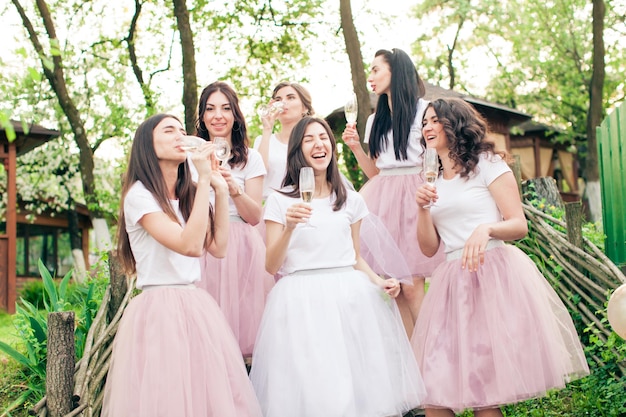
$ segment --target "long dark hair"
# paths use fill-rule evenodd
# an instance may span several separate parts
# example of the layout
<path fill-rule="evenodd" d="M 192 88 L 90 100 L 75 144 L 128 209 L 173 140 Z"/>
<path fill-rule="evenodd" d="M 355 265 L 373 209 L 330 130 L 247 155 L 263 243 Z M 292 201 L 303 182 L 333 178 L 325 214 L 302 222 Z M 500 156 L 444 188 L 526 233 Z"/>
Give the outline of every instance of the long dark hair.
<path fill-rule="evenodd" d="M 198 110 L 198 118 L 196 122 L 196 127 L 198 136 L 207 140 L 211 140 L 208 130 L 203 120 L 204 113 L 206 112 L 206 105 L 209 97 L 216 92 L 221 92 L 227 97 L 233 113 L 234 119 L 233 127 L 231 132 L 232 154 L 228 164 L 232 167 L 241 164 L 244 166 L 247 164 L 249 141 L 245 119 L 239 105 L 239 100 L 235 91 L 226 82 L 216 81 L 204 88 L 199 99 Z"/>
<path fill-rule="evenodd" d="M 299 180 L 300 168 L 309 166 L 302 151 L 302 143 L 307 127 L 314 123 L 318 123 L 323 126 L 330 139 L 332 148 L 332 158 L 326 170 L 326 181 L 331 185 L 331 192 L 336 196 L 333 208 L 334 211 L 338 211 L 345 205 L 347 198 L 347 191 L 338 168 L 336 153 L 336 141 L 333 135 L 332 131 L 327 122 L 319 118 L 307 116 L 298 122 L 294 127 L 289 138 L 286 173 L 282 185 L 284 187 L 293 186 L 293 190 L 281 192 L 286 195 L 292 197 L 299 197 L 300 193 L 299 188 Z"/>
<path fill-rule="evenodd" d="M 168 197 L 165 180 L 154 147 L 153 136 L 154 130 L 160 122 L 167 118 L 172 118 L 181 121 L 177 117 L 167 114 L 157 114 L 144 121 L 136 130 L 129 157 L 127 172 L 123 176 L 122 196 L 118 221 L 118 239 L 117 250 L 123 269 L 128 273 L 132 274 L 136 272 L 135 261 L 130 245 L 129 238 L 126 228 L 124 209 L 124 200 L 129 190 L 137 181 L 141 181 L 145 188 L 150 191 L 165 214 L 175 222 L 180 223 Z M 191 173 L 186 160 L 178 166 L 178 176 L 175 188 L 175 194 L 179 201 L 179 207 L 185 221 L 189 218 L 196 193 L 196 186 L 192 179 Z M 211 224 L 213 229 L 213 215 L 211 210 Z"/>
<path fill-rule="evenodd" d="M 447 137 L 449 149 L 449 157 L 454 161 L 455 165 L 460 167 L 460 177 L 466 177 L 475 170 L 482 153 L 498 154 L 507 160 L 506 152 L 495 152 L 495 143 L 485 140 L 489 130 L 487 121 L 466 101 L 456 98 L 446 98 L 432 101 L 427 105 L 435 111 L 439 122 L 442 126 Z"/>
<path fill-rule="evenodd" d="M 369 150 L 372 158 L 376 158 L 388 147 L 388 131 L 393 131 L 393 141 L 396 160 L 406 160 L 408 143 L 410 130 L 415 118 L 419 100 L 425 93 L 425 88 L 410 57 L 402 50 L 395 48 L 391 51 L 381 50 L 376 52 L 375 57 L 382 56 L 384 60 L 390 67 L 391 72 L 390 89 L 392 108 L 390 108 L 387 94 L 381 94 L 378 100 L 372 128 L 369 139 Z"/>

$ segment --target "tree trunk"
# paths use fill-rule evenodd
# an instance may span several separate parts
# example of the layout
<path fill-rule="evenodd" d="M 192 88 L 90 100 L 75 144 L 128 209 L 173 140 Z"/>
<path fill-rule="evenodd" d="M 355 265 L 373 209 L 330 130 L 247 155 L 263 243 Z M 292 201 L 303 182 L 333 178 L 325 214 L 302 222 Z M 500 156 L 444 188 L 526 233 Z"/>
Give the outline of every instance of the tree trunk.
<path fill-rule="evenodd" d="M 367 87 L 367 81 L 358 36 L 353 20 L 350 0 L 340 0 L 340 7 L 341 25 L 351 69 L 353 89 L 357 97 L 358 105 L 357 130 L 363 143 L 366 121 L 371 112 L 371 104 Z"/>
<path fill-rule="evenodd" d="M 48 315 L 48 330 L 46 380 L 46 393 L 48 414 L 52 417 L 60 417 L 70 412 L 72 407 L 72 397 L 75 362 L 74 327 L 74 311 L 69 312 L 53 312 Z"/>
<path fill-rule="evenodd" d="M 51 48 L 50 54 L 46 53 L 30 20 L 18 0 L 12 0 L 22 20 L 24 26 L 28 32 L 31 41 L 37 53 L 40 57 L 44 74 L 48 80 L 59 102 L 61 108 L 71 126 L 75 141 L 80 151 L 80 169 L 84 196 L 90 212 L 99 213 L 95 192 L 93 151 L 89 144 L 85 127 L 78 110 L 68 91 L 63 69 L 63 63 L 61 54 L 53 50 L 60 47 L 53 20 L 45 0 L 36 0 L 37 7 L 45 26 Z M 54 65 L 49 65 L 50 59 Z"/>
<path fill-rule="evenodd" d="M 183 96 L 182 100 L 185 110 L 185 127 L 188 133 L 195 132 L 196 108 L 198 101 L 195 54 L 193 35 L 190 25 L 189 13 L 186 4 L 186 0 L 173 0 L 174 11 L 180 36 L 182 51 L 183 89 Z"/>
<path fill-rule="evenodd" d="M 590 86 L 590 100 L 587 121 L 587 149 L 588 153 L 585 166 L 585 177 L 591 187 L 587 187 L 587 197 L 589 205 L 591 218 L 594 221 L 598 221 L 601 217 L 601 200 L 599 191 L 599 187 L 594 184 L 599 182 L 599 175 L 597 145 L 596 128 L 602 123 L 603 109 L 603 87 L 605 79 L 605 60 L 604 62 L 605 49 L 603 36 L 605 12 L 605 5 L 604 0 L 593 0 L 593 17 L 592 21 L 593 35 L 593 71 Z"/>
<path fill-rule="evenodd" d="M 109 322 L 111 321 L 117 312 L 125 296 L 128 289 L 128 284 L 127 277 L 123 274 L 122 269 L 115 252 L 109 251 L 108 255 L 111 296 L 108 308 L 107 317 Z"/>

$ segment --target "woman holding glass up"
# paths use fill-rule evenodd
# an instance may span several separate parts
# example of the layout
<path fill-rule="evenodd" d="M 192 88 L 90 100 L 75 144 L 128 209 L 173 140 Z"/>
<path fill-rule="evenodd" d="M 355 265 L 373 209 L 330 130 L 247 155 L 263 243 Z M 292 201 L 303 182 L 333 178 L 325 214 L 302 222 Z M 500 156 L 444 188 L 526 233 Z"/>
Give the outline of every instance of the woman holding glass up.
<path fill-rule="evenodd" d="M 261 417 L 261 413 L 235 339 L 221 311 L 211 296 L 193 285 L 201 278 L 198 259 L 205 250 L 214 256 L 225 256 L 228 239 L 228 186 L 219 172 L 213 144 L 203 143 L 191 156 L 197 171 L 197 182 L 192 181 L 183 139 L 186 135 L 179 118 L 159 113 L 144 121 L 136 131 L 124 180 L 118 232 L 118 254 L 126 273 L 137 275 L 136 287 L 143 291 L 131 300 L 122 317 L 113 344 L 112 357 L 104 391 L 102 417 L 143 417 L 166 416 L 195 417 Z M 211 189 L 216 197 L 213 205 L 210 200 Z"/>
<path fill-rule="evenodd" d="M 396 279 L 384 280 L 374 273 L 359 255 L 359 230 L 361 221 L 368 213 L 362 197 L 354 191 L 347 189 L 337 168 L 336 143 L 327 122 L 306 116 L 293 129 L 289 143 L 287 172 L 284 180 L 285 188 L 270 195 L 266 203 L 267 250 L 266 265 L 268 272 L 275 273 L 281 267 L 284 275 L 276 284 L 269 295 L 254 353 L 254 361 L 250 375 L 265 417 L 298 417 L 393 416 L 401 415 L 418 406 L 424 394 L 422 382 L 395 304 L 390 298 L 396 296 L 400 289 Z M 304 183 L 304 170 L 313 170 L 313 183 Z"/>
<path fill-rule="evenodd" d="M 424 185 L 416 191 L 416 200 L 420 211 L 418 231 L 419 244 L 426 255 L 435 254 L 443 241 L 447 260 L 435 270 L 411 340 L 429 391 L 424 404 L 427 417 L 451 417 L 465 409 L 473 409 L 476 417 L 502 417 L 499 406 L 541 396 L 551 389 L 563 387 L 569 380 L 589 374 L 586 359 L 571 318 L 565 306 L 529 257 L 517 248 L 503 242 L 523 238 L 527 232 L 527 225 L 514 176 L 501 154 L 494 151 L 494 144 L 486 140 L 487 123 L 470 104 L 460 99 L 438 99 L 429 104 L 423 120 L 423 135 L 427 147 L 436 150 L 442 167 L 437 173 L 436 186 Z"/>
<path fill-rule="evenodd" d="M 417 212 L 414 199 L 415 191 L 425 181 L 421 173 L 423 148 L 421 142 L 421 120 L 427 104 L 422 98 L 426 90 L 409 56 L 403 50 L 393 49 L 392 51 L 380 50 L 375 55 L 368 81 L 379 98 L 375 113 L 368 118 L 364 142 L 369 144 L 369 155 L 365 153 L 360 143 L 355 124 L 348 124 L 342 137 L 354 154 L 361 168 L 369 179 L 360 191 L 370 211 L 380 219 L 394 239 L 401 252 L 384 254 L 388 258 L 403 256 L 402 261 L 408 264 L 414 285 L 402 284 L 402 291 L 397 300 L 403 319 L 407 335 L 411 336 L 424 294 L 424 280 L 443 259 L 443 252 L 431 258 L 424 256 L 419 247 L 415 231 L 417 226 Z"/>

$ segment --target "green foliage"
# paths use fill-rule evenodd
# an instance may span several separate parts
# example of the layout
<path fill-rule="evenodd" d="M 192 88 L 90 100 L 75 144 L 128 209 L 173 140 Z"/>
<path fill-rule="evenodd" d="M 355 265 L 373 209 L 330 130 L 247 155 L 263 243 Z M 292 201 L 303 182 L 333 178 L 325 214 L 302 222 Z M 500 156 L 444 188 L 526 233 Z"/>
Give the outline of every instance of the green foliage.
<path fill-rule="evenodd" d="M 92 279 L 85 284 L 80 285 L 76 284 L 70 286 L 71 271 L 62 278 L 57 284 L 41 260 L 38 265 L 42 280 L 43 296 L 42 301 L 44 309 L 39 309 L 36 305 L 23 298 L 16 306 L 16 314 L 13 320 L 20 341 L 19 346 L 11 346 L 4 342 L 0 342 L 0 352 L 2 352 L 18 364 L 17 373 L 23 389 L 16 391 L 16 397 L 7 409 L 15 408 L 25 404 L 33 404 L 45 394 L 45 381 L 47 346 L 47 315 L 52 312 L 69 311 L 75 311 L 76 317 L 75 338 L 77 359 L 83 355 L 86 336 L 100 303 L 107 281 L 103 274 Z"/>

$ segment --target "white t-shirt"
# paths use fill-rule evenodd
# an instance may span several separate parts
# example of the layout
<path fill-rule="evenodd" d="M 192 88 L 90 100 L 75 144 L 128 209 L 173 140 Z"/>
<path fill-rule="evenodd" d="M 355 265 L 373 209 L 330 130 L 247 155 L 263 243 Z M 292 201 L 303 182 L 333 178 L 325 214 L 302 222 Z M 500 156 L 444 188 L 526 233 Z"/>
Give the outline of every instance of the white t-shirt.
<path fill-rule="evenodd" d="M 270 137 L 267 174 L 264 181 L 263 194 L 264 201 L 275 190 L 281 189 L 283 180 L 286 172 L 288 147 L 288 144 L 279 141 L 274 133 Z M 261 135 L 255 141 L 253 148 L 258 151 L 261 143 Z"/>
<path fill-rule="evenodd" d="M 255 149 L 248 149 L 248 160 L 246 166 L 239 165 L 229 169 L 234 180 L 241 188 L 245 190 L 245 182 L 246 180 L 264 176 L 266 175 L 266 170 L 261 156 Z M 238 215 L 237 209 L 232 198 L 229 198 L 229 215 Z M 211 201 L 213 205 L 215 202 L 215 198 L 213 189 L 211 189 Z"/>
<path fill-rule="evenodd" d="M 445 252 L 448 253 L 463 248 L 467 240 L 476 227 L 481 224 L 497 222 L 502 220 L 502 216 L 488 188 L 491 183 L 503 174 L 512 171 L 499 155 L 492 155 L 482 154 L 475 170 L 469 177 L 463 178 L 458 175 L 448 181 L 440 175 L 435 184 L 439 198 L 434 206 L 430 209 L 432 218 L 439 234 L 445 245 Z"/>
<path fill-rule="evenodd" d="M 158 242 L 138 223 L 144 215 L 163 211 L 154 197 L 144 186 L 141 182 L 137 181 L 129 190 L 124 200 L 125 225 L 129 236 L 130 246 L 136 262 L 137 278 L 136 286 L 140 289 L 147 285 L 166 285 L 189 284 L 200 279 L 200 265 L 198 258 L 185 256 L 165 247 Z M 178 200 L 171 200 L 172 207 L 183 225 L 185 224 L 178 206 Z"/>
<path fill-rule="evenodd" d="M 301 270 L 342 267 L 353 266 L 356 262 L 351 232 L 351 225 L 364 218 L 369 212 L 361 195 L 354 191 L 348 190 L 346 204 L 340 211 L 333 211 L 332 205 L 334 197 L 315 199 L 311 202 L 312 212 L 310 223 L 314 228 L 303 228 L 303 224 L 298 224 L 292 235 L 281 271 L 285 275 Z M 275 191 L 268 198 L 266 202 L 264 219 L 285 225 L 285 221 L 287 208 L 296 203 L 301 202 L 300 198 L 292 198 Z"/>
<path fill-rule="evenodd" d="M 407 151 L 407 160 L 396 160 L 394 149 L 393 132 L 391 129 L 387 135 L 387 145 L 386 149 L 381 151 L 376 160 L 376 165 L 378 169 L 386 169 L 408 167 L 422 167 L 422 161 L 423 147 L 421 143 L 422 133 L 422 120 L 427 106 L 429 102 L 419 98 L 415 118 L 410 129 Z M 368 117 L 365 133 L 364 142 L 368 144 L 372 128 L 375 115 L 373 114 Z"/>
<path fill-rule="evenodd" d="M 248 149 L 248 161 L 245 167 L 238 165 L 231 169 L 229 164 L 223 163 L 224 167 L 230 168 L 231 174 L 234 180 L 241 188 L 245 190 L 245 182 L 246 180 L 266 175 L 266 170 L 261 156 L 255 149 Z M 193 181 L 198 181 L 198 173 L 190 157 L 188 156 L 188 160 Z M 229 197 L 229 215 L 238 215 L 237 209 L 233 200 Z M 210 194 L 210 200 L 212 204 L 215 204 L 215 198 L 214 191 L 211 187 Z"/>

